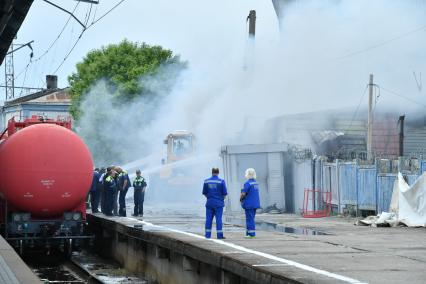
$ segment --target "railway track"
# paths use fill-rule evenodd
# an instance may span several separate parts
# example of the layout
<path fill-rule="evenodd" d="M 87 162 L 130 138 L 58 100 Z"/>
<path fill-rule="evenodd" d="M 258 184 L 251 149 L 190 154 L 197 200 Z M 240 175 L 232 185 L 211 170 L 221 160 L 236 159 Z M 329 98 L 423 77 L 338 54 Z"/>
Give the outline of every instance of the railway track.
<path fill-rule="evenodd" d="M 43 283 L 55 283 L 90 284 L 94 284 L 105 283 L 102 281 L 93 274 L 87 270 L 81 265 L 77 261 L 70 259 L 56 265 L 31 267 L 36 273 Z"/>
<path fill-rule="evenodd" d="M 90 252 L 84 251 L 74 253 L 71 258 L 66 258 L 62 255 L 50 255 L 49 257 L 39 254 L 28 255 L 23 259 L 39 278 L 43 283 L 48 284 L 58 283 L 63 284 L 67 283 L 74 284 L 110 283 L 125 284 L 144 284 L 151 283 L 126 270 L 118 263 L 112 260 L 103 258 Z"/>

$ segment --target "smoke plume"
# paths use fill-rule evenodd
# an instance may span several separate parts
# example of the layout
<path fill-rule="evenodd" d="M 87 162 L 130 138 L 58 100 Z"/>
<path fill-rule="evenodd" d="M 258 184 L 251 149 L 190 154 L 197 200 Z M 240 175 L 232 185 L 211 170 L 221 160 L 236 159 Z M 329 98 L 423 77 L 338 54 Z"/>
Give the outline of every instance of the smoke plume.
<path fill-rule="evenodd" d="M 78 130 L 94 152 L 98 164 L 114 163 L 114 158 L 105 153 L 96 153 L 98 136 L 102 136 L 119 154 L 120 164 L 139 159 L 144 168 L 158 166 L 165 153 L 164 139 L 172 130 L 183 129 L 193 132 L 197 139 L 197 150 L 199 154 L 211 154 L 218 158 L 221 145 L 245 143 L 271 143 L 276 136 L 273 129 L 266 131 L 264 127 L 266 120 L 281 115 L 295 113 L 305 113 L 350 107 L 350 112 L 357 106 L 368 82 L 369 74 L 373 72 L 377 86 L 396 92 L 400 96 L 381 90 L 375 110 L 392 110 L 396 112 L 424 111 L 425 106 L 418 103 L 424 101 L 424 93 L 413 78 L 413 72 L 426 74 L 425 3 L 416 0 L 338 1 L 334 0 L 316 1 L 311 0 L 291 1 L 283 9 L 279 26 L 272 2 L 262 1 L 245 1 L 239 5 L 229 5 L 228 0 L 209 2 L 209 8 L 221 10 L 223 17 L 211 17 L 208 9 L 200 9 L 196 14 L 192 6 L 194 1 L 183 1 L 187 8 L 179 18 L 190 26 L 190 32 L 198 36 L 196 40 L 189 35 L 183 34 L 174 40 L 180 40 L 180 46 L 188 46 L 181 55 L 189 64 L 187 70 L 181 72 L 178 82 L 165 94 L 162 89 L 162 82 L 152 78 L 140 78 L 146 82 L 151 82 L 152 89 L 162 94 L 160 101 L 152 102 L 141 99 L 128 105 L 117 105 L 101 93 L 105 91 L 102 82 L 93 87 L 83 104 L 84 113 Z M 253 44 L 248 42 L 246 18 L 250 9 L 257 10 L 257 33 Z M 220 160 L 204 158 L 203 167 L 220 166 Z M 207 170 L 197 176 L 201 184 L 202 177 L 210 175 Z M 172 21 L 164 17 L 165 25 L 173 25 Z M 367 96 L 359 107 L 366 108 Z"/>

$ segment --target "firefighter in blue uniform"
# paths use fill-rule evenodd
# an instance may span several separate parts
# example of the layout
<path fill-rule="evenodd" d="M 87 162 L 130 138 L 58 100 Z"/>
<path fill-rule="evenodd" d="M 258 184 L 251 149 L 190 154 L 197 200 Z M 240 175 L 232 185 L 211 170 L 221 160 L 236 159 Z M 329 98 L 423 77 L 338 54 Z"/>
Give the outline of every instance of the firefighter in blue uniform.
<path fill-rule="evenodd" d="M 118 178 L 119 202 L 119 208 L 118 212 L 119 216 L 125 217 L 126 215 L 126 211 L 125 198 L 128 190 L 131 184 L 130 181 L 129 177 L 126 171 L 120 168 L 121 167 L 116 167 L 116 170 L 118 174 Z"/>
<path fill-rule="evenodd" d="M 99 206 L 99 202 L 100 192 L 98 184 L 99 184 L 100 173 L 98 168 L 97 167 L 94 171 L 93 175 L 92 184 L 90 190 L 90 197 L 91 207 L 92 213 L 97 213 L 99 212 L 98 208 Z"/>
<path fill-rule="evenodd" d="M 256 171 L 252 168 L 248 168 L 245 173 L 245 176 L 247 180 L 244 184 L 244 186 L 241 192 L 240 200 L 242 206 L 245 210 L 246 222 L 246 238 L 255 238 L 255 219 L 256 211 L 260 206 L 259 190 L 259 186 L 256 180 Z"/>
<path fill-rule="evenodd" d="M 205 195 L 207 199 L 206 204 L 206 212 L 205 235 L 206 238 L 211 238 L 213 216 L 216 220 L 217 239 L 224 239 L 222 228 L 222 218 L 224 203 L 224 199 L 227 195 L 227 191 L 225 181 L 218 177 L 219 173 L 219 168 L 212 168 L 212 176 L 204 181 L 203 190 L 203 195 Z"/>
<path fill-rule="evenodd" d="M 113 216 L 113 212 L 114 194 L 116 194 L 117 190 L 117 185 L 115 179 L 116 173 L 114 169 L 112 168 L 108 168 L 107 171 L 106 176 L 105 174 L 103 185 L 104 183 L 104 189 L 106 193 L 106 194 L 105 215 L 109 216 Z"/>
<path fill-rule="evenodd" d="M 97 195 L 99 196 L 101 212 L 104 213 L 105 213 L 106 195 L 106 191 L 105 193 L 103 182 L 104 184 L 104 178 L 106 174 L 106 168 L 102 167 L 99 172 L 98 189 L 99 194 Z"/>
<path fill-rule="evenodd" d="M 147 184 L 145 180 L 141 175 L 141 172 L 138 168 L 138 170 L 136 170 L 136 177 L 133 182 L 134 194 L 134 212 L 133 216 L 143 216 L 143 206 L 145 191 Z"/>

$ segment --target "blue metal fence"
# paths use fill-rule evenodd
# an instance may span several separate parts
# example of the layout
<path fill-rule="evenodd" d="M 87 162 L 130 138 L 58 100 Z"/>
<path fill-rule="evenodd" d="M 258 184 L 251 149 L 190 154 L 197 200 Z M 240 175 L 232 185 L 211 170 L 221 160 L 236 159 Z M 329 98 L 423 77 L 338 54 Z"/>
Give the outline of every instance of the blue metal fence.
<path fill-rule="evenodd" d="M 376 210 L 377 199 L 376 198 L 376 186 L 377 170 L 375 166 L 369 167 L 359 167 L 357 173 L 357 202 L 359 210 Z"/>
<path fill-rule="evenodd" d="M 421 161 L 420 166 L 420 172 L 421 170 L 420 174 L 423 174 L 421 173 L 426 172 L 426 161 Z"/>
<path fill-rule="evenodd" d="M 379 173 L 379 169 L 374 165 L 359 165 L 354 162 L 341 162 L 337 161 L 332 163 L 316 163 L 316 187 L 327 192 L 332 192 L 332 205 L 338 212 L 342 212 L 348 204 L 356 206 L 358 210 L 368 210 L 375 211 L 379 214 L 384 211 L 388 212 L 393 192 L 394 184 L 397 178 L 397 173 Z M 406 174 L 408 185 L 414 184 L 419 174 Z M 422 172 L 426 171 L 426 161 L 422 161 L 420 167 Z M 318 173 L 319 168 L 321 169 Z"/>
<path fill-rule="evenodd" d="M 357 164 L 352 162 L 348 163 L 338 163 L 338 183 L 340 199 L 340 205 L 344 207 L 348 205 L 357 205 L 357 190 L 356 186 L 357 182 Z"/>
<path fill-rule="evenodd" d="M 397 174 L 378 174 L 377 177 L 377 212 L 378 214 L 384 211 L 386 212 L 389 210 L 389 206 L 390 204 L 393 191 L 394 184 L 397 177 Z"/>
<path fill-rule="evenodd" d="M 322 176 L 323 174 L 322 183 L 322 190 L 326 192 L 331 192 L 332 194 L 332 198 L 331 202 L 334 208 L 339 208 L 340 206 L 339 195 L 339 191 L 337 179 L 337 164 L 335 163 L 325 163 L 324 162 L 323 167 Z"/>
<path fill-rule="evenodd" d="M 408 186 L 409 184 L 410 186 L 413 185 L 419 176 L 420 175 L 414 174 L 408 174 L 410 175 L 406 175 L 407 179 Z"/>

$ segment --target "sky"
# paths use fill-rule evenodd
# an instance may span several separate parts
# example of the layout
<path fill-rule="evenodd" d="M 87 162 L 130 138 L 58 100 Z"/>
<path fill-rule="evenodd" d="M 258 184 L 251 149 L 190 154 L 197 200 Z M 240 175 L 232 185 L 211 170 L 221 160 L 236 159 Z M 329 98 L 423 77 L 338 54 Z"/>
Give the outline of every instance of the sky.
<path fill-rule="evenodd" d="M 230 1 L 203 1 L 185 0 L 181 1 L 159 0 L 140 1 L 136 0 L 126 0 L 109 14 L 86 31 L 70 55 L 59 70 L 54 73 L 79 36 L 82 30 L 81 25 L 72 18 L 60 37 L 47 54 L 38 61 L 29 66 L 26 77 L 24 82 L 25 68 L 29 61 L 30 49 L 24 49 L 15 54 L 15 73 L 18 77 L 15 84 L 36 87 L 45 87 L 45 74 L 58 74 L 59 87 L 68 87 L 67 78 L 75 69 L 76 63 L 80 62 L 88 51 L 110 44 L 119 42 L 125 38 L 154 45 L 159 45 L 172 50 L 183 58 L 192 62 L 199 61 L 205 56 L 214 56 L 214 51 L 218 45 L 228 45 L 230 41 L 243 43 L 245 34 L 245 19 L 250 9 L 258 9 L 264 19 L 257 28 L 261 30 L 273 27 L 277 33 L 277 22 L 272 5 L 267 1 L 242 0 Z M 58 36 L 70 16 L 66 13 L 41 0 L 35 0 L 17 35 L 16 44 L 22 44 L 33 40 L 34 56 L 33 61 L 45 52 Z M 88 25 L 121 1 L 115 0 L 100 0 L 98 5 L 93 5 Z M 81 2 L 73 14 L 83 23 L 90 8 L 90 4 Z M 53 2 L 70 11 L 75 9 L 77 1 L 67 0 Z M 4 81 L 4 68 L 1 68 L 0 82 Z M 212 40 L 205 40 L 207 36 Z"/>
<path fill-rule="evenodd" d="M 117 42 L 124 38 L 160 45 L 171 49 L 187 61 L 189 68 L 184 73 L 165 101 L 155 107 L 155 113 L 147 123 L 134 109 L 150 109 L 144 101 L 135 102 L 125 107 L 114 107 L 114 102 L 104 101 L 95 106 L 104 90 L 101 85 L 95 85 L 85 104 L 90 111 L 83 118 L 81 132 L 90 135 L 99 122 L 92 115 L 107 109 L 108 125 L 115 122 L 121 125 L 120 129 L 138 129 L 140 139 L 148 143 L 152 141 L 151 149 L 162 146 L 160 142 L 171 130 L 186 129 L 194 132 L 206 152 L 216 152 L 221 145 L 232 143 L 253 143 L 268 142 L 269 133 L 262 133 L 264 123 L 267 119 L 284 114 L 346 108 L 352 113 L 358 106 L 365 111 L 367 100 L 367 85 L 370 73 L 375 74 L 375 111 L 394 111 L 396 119 L 402 112 L 424 110 L 424 90 L 419 88 L 421 72 L 425 73 L 426 60 L 424 51 L 426 46 L 425 27 L 426 3 L 415 0 L 340 1 L 336 0 L 300 0 L 286 6 L 280 29 L 271 1 L 260 0 L 208 1 L 183 0 L 179 1 L 128 1 L 93 28 L 105 31 L 96 33 L 89 30 L 73 54 L 83 56 L 88 49 L 98 47 L 106 43 Z M 251 8 L 257 11 L 256 41 L 248 41 L 246 18 Z M 72 72 L 73 60 L 70 56 L 69 63 Z M 65 63 L 62 72 L 68 68 Z M 145 121 L 141 127 L 139 121 Z"/>
<path fill-rule="evenodd" d="M 15 53 L 15 86 L 45 87 L 45 75 L 54 74 L 59 76 L 59 87 L 68 87 L 67 78 L 75 69 L 75 65 L 82 60 L 88 51 L 126 39 L 166 47 L 178 54 L 200 72 L 207 72 L 213 63 L 218 65 L 214 68 L 227 68 L 228 63 L 246 52 L 247 28 L 245 20 L 250 10 L 254 8 L 257 12 L 256 50 L 275 55 L 268 58 L 257 57 L 261 60 L 271 60 L 259 68 L 270 68 L 279 63 L 284 68 L 297 63 L 291 62 L 282 62 L 284 58 L 293 61 L 297 56 L 298 66 L 293 67 L 298 80 L 302 76 L 306 78 L 306 83 L 314 87 L 301 90 L 312 97 L 311 93 L 334 84 L 332 100 L 335 107 L 356 105 L 370 73 L 375 73 L 376 77 L 383 80 L 388 88 L 409 97 L 416 102 L 424 98 L 418 90 L 420 75 L 425 66 L 425 30 L 406 35 L 424 25 L 426 5 L 422 0 L 365 1 L 350 1 L 328 0 L 324 1 L 306 0 L 295 1 L 286 11 L 282 33 L 278 30 L 278 23 L 271 0 L 228 0 L 207 1 L 185 0 L 178 1 L 164 0 L 126 0 L 110 13 L 86 31 L 65 61 L 65 57 L 81 34 L 82 27 L 72 18 L 54 45 L 49 49 L 68 20 L 69 15 L 41 0 L 35 0 L 18 33 L 16 43 L 25 43 L 33 40 L 34 55 L 33 62 L 28 67 L 30 50 L 23 49 Z M 102 0 L 90 10 L 90 4 L 67 0 L 54 2 L 71 11 L 83 22 L 90 11 L 88 25 L 121 1 Z M 338 76 L 352 77 L 350 82 L 343 82 L 346 90 L 336 91 L 340 86 L 338 81 L 346 81 Z M 322 99 L 317 102 L 315 109 L 322 109 L 331 106 Z M 345 98 L 339 97 L 337 92 L 352 92 L 357 93 Z M 299 112 L 305 110 L 306 106 L 292 107 L 287 111 Z M 4 81 L 4 67 L 0 66 L 0 84 Z M 331 72 L 329 77 L 317 76 L 317 72 Z M 25 95 L 18 90 L 16 96 Z M 50 51 L 37 60 L 46 50 Z M 278 40 L 282 45 L 277 50 Z M 368 52 L 356 53 L 371 48 Z M 393 84 L 399 80 L 403 84 Z M 341 70 L 336 72 L 330 68 Z M 356 89 L 357 84 L 361 90 Z"/>

